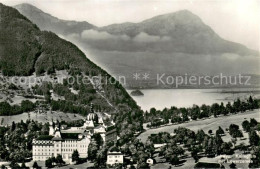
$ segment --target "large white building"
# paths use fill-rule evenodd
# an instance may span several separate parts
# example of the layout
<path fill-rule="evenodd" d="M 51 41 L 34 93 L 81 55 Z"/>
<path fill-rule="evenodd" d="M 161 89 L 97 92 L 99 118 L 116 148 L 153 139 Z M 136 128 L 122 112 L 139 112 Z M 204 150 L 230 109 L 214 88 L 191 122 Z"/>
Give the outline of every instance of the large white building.
<path fill-rule="evenodd" d="M 112 166 L 116 164 L 123 164 L 124 157 L 122 153 L 121 152 L 113 151 L 112 152 L 108 152 L 107 155 L 107 165 L 112 165 Z"/>
<path fill-rule="evenodd" d="M 33 153 L 32 151 L 34 161 L 44 161 L 51 157 L 55 157 L 59 154 L 62 155 L 64 161 L 68 163 L 72 163 L 72 154 L 74 150 L 78 150 L 80 158 L 87 158 L 88 147 L 90 143 L 92 134 L 97 133 L 101 134 L 102 138 L 105 139 L 106 128 L 103 124 L 99 124 L 100 120 L 95 113 L 90 113 L 87 117 L 83 126 L 79 127 L 71 127 L 61 126 L 50 123 L 49 135 L 41 136 L 33 140 Z"/>
<path fill-rule="evenodd" d="M 64 161 L 68 163 L 72 163 L 72 154 L 74 150 L 78 150 L 80 158 L 87 158 L 88 146 L 90 144 L 91 138 L 89 134 L 67 133 L 62 133 L 58 130 L 54 132 L 54 136 L 51 135 L 47 136 L 41 136 L 38 138 L 33 140 L 33 160 L 36 161 L 44 161 L 48 159 L 50 157 L 55 157 L 59 154 L 62 155 Z"/>

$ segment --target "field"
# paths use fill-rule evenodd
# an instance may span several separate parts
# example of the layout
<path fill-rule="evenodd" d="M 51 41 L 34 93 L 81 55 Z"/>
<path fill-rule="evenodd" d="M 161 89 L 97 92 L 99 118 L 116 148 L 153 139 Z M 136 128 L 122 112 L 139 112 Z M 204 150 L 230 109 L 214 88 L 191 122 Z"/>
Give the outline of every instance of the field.
<path fill-rule="evenodd" d="M 161 132 L 166 132 L 173 133 L 174 129 L 178 128 L 179 127 L 183 127 L 196 131 L 200 129 L 204 130 L 204 132 L 208 133 L 208 130 L 212 130 L 214 134 L 218 127 L 219 126 L 221 126 L 224 130 L 229 127 L 230 124 L 236 124 L 240 126 L 240 129 L 242 129 L 241 123 L 245 120 L 250 120 L 250 118 L 254 118 L 258 121 L 260 121 L 260 110 L 258 109 L 259 110 L 248 111 L 244 113 L 240 113 L 232 115 L 227 116 L 223 116 L 216 118 L 213 117 L 209 119 L 205 119 L 203 120 L 201 119 L 196 121 L 192 121 L 185 123 L 176 125 L 166 126 L 154 129 L 149 129 L 141 134 L 137 137 L 144 143 L 151 134 L 155 134 Z M 223 137 L 223 141 L 227 141 L 227 137 Z"/>
<path fill-rule="evenodd" d="M 248 142 L 248 133 L 244 132 L 242 129 L 241 123 L 245 120 L 250 120 L 250 118 L 254 118 L 258 121 L 260 121 L 260 109 L 252 111 L 246 111 L 248 112 L 227 116 L 222 116 L 217 118 L 213 118 L 195 121 L 192 121 L 187 123 L 176 125 L 166 126 L 154 129 L 148 129 L 138 137 L 141 141 L 145 142 L 147 139 L 149 135 L 154 134 L 161 132 L 166 132 L 173 133 L 174 129 L 181 127 L 189 128 L 190 129 L 196 131 L 200 129 L 204 130 L 204 132 L 208 133 L 208 130 L 212 130 L 214 134 L 218 127 L 219 126 L 221 126 L 224 130 L 229 127 L 230 124 L 235 124 L 239 125 L 241 130 L 242 130 L 244 136 L 242 139 L 238 138 L 236 144 L 237 145 L 238 145 L 243 142 L 246 144 L 250 144 Z M 163 162 L 164 160 L 159 157 L 156 154 L 155 159 L 158 161 L 163 160 L 163 161 L 160 162 L 151 167 L 154 169 L 159 168 L 168 168 L 171 166 L 173 169 L 174 167 L 186 169 L 187 168 L 193 168 L 195 164 L 194 160 L 189 152 L 185 153 L 189 156 L 183 160 L 185 160 L 185 162 L 184 163 L 179 165 L 180 166 L 173 166 L 167 162 Z M 226 158 L 230 161 L 231 160 L 247 160 L 247 158 L 248 154 L 244 155 L 242 151 L 236 150 L 234 155 L 230 157 Z M 199 160 L 201 162 L 217 163 L 222 160 L 221 159 L 222 155 L 220 155 L 213 158 L 204 157 Z M 231 141 L 231 137 L 227 131 L 225 131 L 225 135 L 221 138 L 226 142 Z M 248 168 L 248 163 L 237 163 L 237 167 L 240 168 Z M 227 168 L 229 168 L 230 163 L 229 162 L 227 163 L 221 163 Z"/>

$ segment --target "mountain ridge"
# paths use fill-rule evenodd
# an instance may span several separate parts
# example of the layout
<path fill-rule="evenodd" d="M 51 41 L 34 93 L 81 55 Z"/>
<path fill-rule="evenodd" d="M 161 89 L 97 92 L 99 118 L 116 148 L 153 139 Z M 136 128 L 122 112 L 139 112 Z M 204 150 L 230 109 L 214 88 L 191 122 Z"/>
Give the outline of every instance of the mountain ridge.
<path fill-rule="evenodd" d="M 165 37 L 172 37 L 170 43 L 162 43 L 162 51 L 178 52 L 199 53 L 203 53 L 207 54 L 214 53 L 236 53 L 240 55 L 259 55 L 259 52 L 248 48 L 244 45 L 234 42 L 229 41 L 222 38 L 210 27 L 203 22 L 200 17 L 187 10 L 181 10 L 179 11 L 170 13 L 156 16 L 142 21 L 137 23 L 133 23 L 129 22 L 120 24 L 113 24 L 102 27 L 96 29 L 98 30 L 107 32 L 114 35 L 123 35 L 125 34 L 131 37 L 137 36 L 143 32 L 153 36 Z"/>
<path fill-rule="evenodd" d="M 156 16 L 136 23 L 128 22 L 113 24 L 101 27 L 97 27 L 87 22 L 82 22 L 61 20 L 51 15 L 44 12 L 35 6 L 28 4 L 22 4 L 14 6 L 19 12 L 26 16 L 43 30 L 48 30 L 64 36 L 79 34 L 86 30 L 95 30 L 101 33 L 106 32 L 112 35 L 126 35 L 133 39 L 135 37 L 143 33 L 153 36 L 157 36 L 161 38 L 165 37 L 169 37 L 170 41 L 152 42 L 147 45 L 132 43 L 132 41 L 126 42 L 119 41 L 113 45 L 109 44 L 106 48 L 106 41 L 99 40 L 100 44 L 89 42 L 94 47 L 101 50 L 115 50 L 124 51 L 133 50 L 142 51 L 151 50 L 156 52 L 159 51 L 171 53 L 172 52 L 191 53 L 198 54 L 235 53 L 241 55 L 259 55 L 259 52 L 248 48 L 244 45 L 226 40 L 220 37 L 214 30 L 204 23 L 200 17 L 187 10 L 186 9 Z M 52 19 L 57 23 L 53 23 Z M 72 24 L 72 27 L 68 24 Z M 129 49 L 125 47 L 127 45 Z"/>
<path fill-rule="evenodd" d="M 71 30 L 77 30 L 76 32 L 78 33 L 84 31 L 82 30 L 92 29 L 96 27 L 96 26 L 85 21 L 80 21 L 66 20 L 60 19 L 50 14 L 46 13 L 40 9 L 28 3 L 23 3 L 14 6 L 20 13 L 26 16 L 43 30 L 53 31 L 54 32 L 60 34 L 64 34 L 66 35 L 74 32 L 75 31 L 71 32 Z"/>

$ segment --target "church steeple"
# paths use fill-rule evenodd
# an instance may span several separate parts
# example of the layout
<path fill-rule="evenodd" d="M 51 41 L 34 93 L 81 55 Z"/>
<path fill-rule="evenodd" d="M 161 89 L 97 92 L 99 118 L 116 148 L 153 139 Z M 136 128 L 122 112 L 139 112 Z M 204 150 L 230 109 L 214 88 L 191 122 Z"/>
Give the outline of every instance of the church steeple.
<path fill-rule="evenodd" d="M 94 110 L 93 103 L 91 103 L 90 108 L 90 112 L 93 113 L 94 113 Z"/>

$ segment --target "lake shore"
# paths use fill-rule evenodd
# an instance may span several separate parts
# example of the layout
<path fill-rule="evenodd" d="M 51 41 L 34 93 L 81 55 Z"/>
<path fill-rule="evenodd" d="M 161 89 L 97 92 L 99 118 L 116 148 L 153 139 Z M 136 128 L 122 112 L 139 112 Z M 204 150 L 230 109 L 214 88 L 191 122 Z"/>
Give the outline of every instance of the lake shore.
<path fill-rule="evenodd" d="M 223 89 L 151 89 L 145 89 L 140 91 L 144 94 L 142 97 L 137 97 L 133 96 L 133 98 L 141 108 L 141 109 L 148 112 L 151 108 L 155 108 L 158 110 L 162 110 L 165 108 L 169 108 L 173 106 L 180 108 L 181 107 L 192 107 L 194 104 L 200 106 L 204 104 L 207 105 L 212 105 L 214 102 L 219 104 L 222 102 L 225 104 L 232 102 L 238 98 L 242 100 L 247 99 L 251 94 L 255 98 L 260 98 L 260 93 L 252 93 L 252 89 L 248 88 L 249 89 L 238 89 L 234 88 L 233 91 L 239 90 L 239 92 L 233 93 Z M 127 90 L 130 95 L 133 90 Z M 255 89 L 256 91 L 259 89 Z"/>

